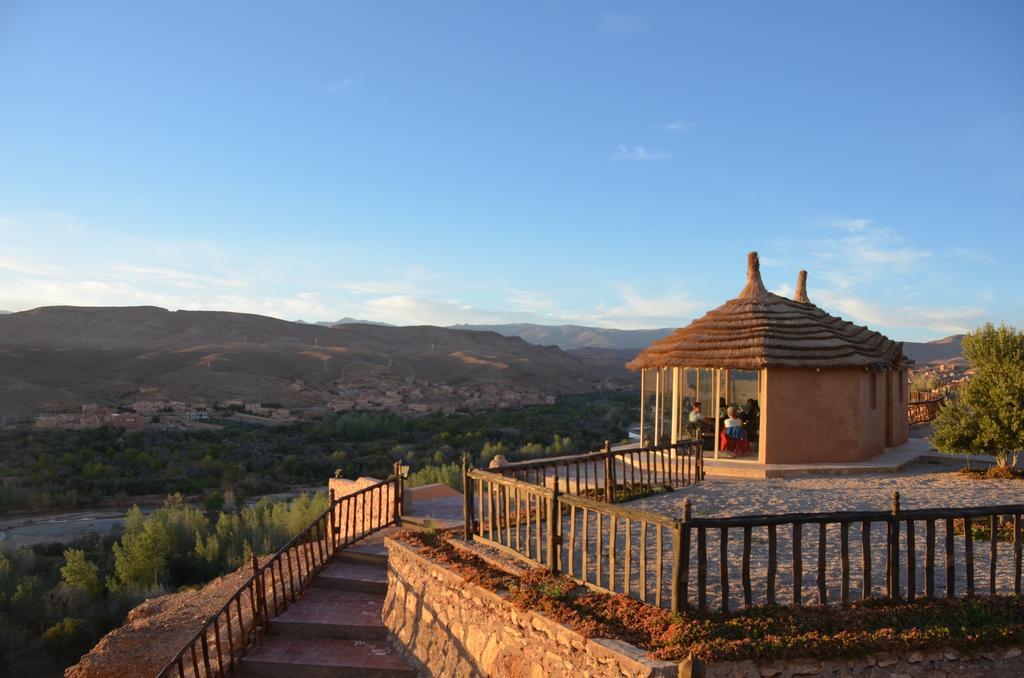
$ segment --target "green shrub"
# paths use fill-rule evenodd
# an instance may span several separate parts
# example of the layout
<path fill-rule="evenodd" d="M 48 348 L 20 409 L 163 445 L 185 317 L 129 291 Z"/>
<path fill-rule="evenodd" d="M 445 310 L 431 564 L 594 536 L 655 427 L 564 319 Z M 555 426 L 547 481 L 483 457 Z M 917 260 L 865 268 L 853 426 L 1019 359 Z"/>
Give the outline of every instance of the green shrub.
<path fill-rule="evenodd" d="M 92 647 L 96 639 L 90 624 L 85 619 L 65 617 L 62 621 L 48 628 L 42 635 L 42 641 L 45 651 L 56 660 L 66 665 L 74 662 Z"/>

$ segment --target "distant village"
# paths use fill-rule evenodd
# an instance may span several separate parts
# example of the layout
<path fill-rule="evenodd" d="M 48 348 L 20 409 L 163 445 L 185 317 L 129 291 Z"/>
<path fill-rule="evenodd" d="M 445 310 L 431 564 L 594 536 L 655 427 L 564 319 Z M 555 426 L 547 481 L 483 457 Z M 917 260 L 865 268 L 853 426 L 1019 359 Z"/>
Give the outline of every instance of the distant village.
<path fill-rule="evenodd" d="M 914 365 L 909 371 L 908 377 L 911 385 L 911 400 L 923 400 L 929 397 L 936 397 L 958 387 L 969 379 L 975 371 L 969 367 L 969 363 L 962 357 L 955 358 L 918 365 Z"/>
<path fill-rule="evenodd" d="M 493 409 L 538 404 L 555 404 L 555 396 L 542 390 L 505 383 L 455 384 L 417 380 L 412 377 L 383 376 L 363 381 L 346 380 L 344 384 L 338 382 L 329 390 L 309 389 L 300 379 L 290 384 L 287 404 L 249 398 L 236 398 L 217 401 L 202 399 L 186 402 L 167 398 L 156 386 L 144 386 L 123 402 L 93 403 L 55 408 L 51 411 L 37 415 L 30 425 L 34 428 L 51 430 L 86 429 L 108 426 L 130 430 L 149 428 L 215 428 L 228 421 L 270 425 L 318 418 L 328 413 L 355 410 L 386 411 L 401 415 L 412 415 L 436 412 L 451 414 L 461 411 Z"/>

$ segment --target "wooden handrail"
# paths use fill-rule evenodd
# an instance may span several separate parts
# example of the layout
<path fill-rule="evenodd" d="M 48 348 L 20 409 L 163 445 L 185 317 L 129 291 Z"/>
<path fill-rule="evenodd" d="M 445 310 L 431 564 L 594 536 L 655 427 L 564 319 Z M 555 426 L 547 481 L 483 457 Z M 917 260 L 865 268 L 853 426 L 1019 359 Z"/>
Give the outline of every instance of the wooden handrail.
<path fill-rule="evenodd" d="M 689 553 L 688 531 L 683 530 L 683 521 L 614 503 L 620 491 L 625 499 L 657 488 L 686 486 L 703 480 L 703 449 L 700 441 L 683 441 L 678 443 L 612 450 L 609 443 L 600 451 L 508 464 L 489 469 L 470 469 L 466 460 L 463 464 L 464 504 L 464 539 L 481 541 L 529 564 L 542 566 L 554 574 L 566 573 L 590 587 L 637 594 L 644 600 L 659 605 L 668 600 L 672 610 L 677 611 L 687 584 L 681 561 L 684 553 Z M 618 525 L 624 526 L 624 558 L 621 568 L 616 565 Z M 662 552 L 665 543 L 672 544 L 671 556 Z M 648 559 L 648 541 L 655 547 L 652 558 Z M 605 527 L 609 527 L 607 544 L 602 542 Z M 664 583 L 669 582 L 670 594 L 663 595 Z M 634 560 L 634 542 L 639 550 Z"/>
<path fill-rule="evenodd" d="M 259 642 L 271 618 L 287 609 L 305 590 L 316 575 L 338 551 L 399 520 L 400 504 L 395 500 L 402 492 L 402 479 L 396 476 L 335 499 L 333 489 L 328 508 L 261 565 L 254 553 L 252 557 L 253 574 L 233 593 L 219 610 L 209 617 L 197 632 L 157 674 L 158 678 L 185 677 L 187 666 L 195 678 L 218 677 L 232 675 L 249 648 Z M 222 623 L 226 636 L 221 636 Z M 248 603 L 243 611 L 243 599 Z"/>

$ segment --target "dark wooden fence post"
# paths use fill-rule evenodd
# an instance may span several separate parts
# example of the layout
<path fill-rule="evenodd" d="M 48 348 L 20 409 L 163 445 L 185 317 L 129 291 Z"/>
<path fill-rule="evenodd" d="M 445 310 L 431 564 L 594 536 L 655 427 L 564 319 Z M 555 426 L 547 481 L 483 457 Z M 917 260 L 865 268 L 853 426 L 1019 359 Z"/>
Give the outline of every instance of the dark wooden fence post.
<path fill-rule="evenodd" d="M 689 583 L 689 565 L 691 546 L 691 537 L 689 524 L 692 513 L 692 503 L 688 497 L 684 502 L 684 509 L 680 535 L 681 539 L 680 571 L 678 599 L 679 611 L 689 609 L 688 593 Z"/>
<path fill-rule="evenodd" d="M 561 523 L 560 516 L 560 509 L 558 500 L 559 494 L 557 486 L 552 491 L 548 501 L 548 521 L 547 558 L 550 571 L 553 575 L 559 575 L 559 570 L 558 555 L 560 552 L 560 545 L 559 528 Z M 610 581 L 614 582 L 614 572 Z"/>
<path fill-rule="evenodd" d="M 337 544 L 335 538 L 335 519 L 334 515 L 335 511 L 335 492 L 334 488 L 329 488 L 329 503 L 330 511 L 328 515 L 328 528 L 330 549 L 329 550 L 332 557 L 337 548 Z"/>
<path fill-rule="evenodd" d="M 464 539 L 468 542 L 473 540 L 473 527 L 474 503 L 473 491 L 474 487 L 471 479 L 469 475 L 469 465 L 468 458 L 464 457 L 462 463 L 463 492 L 464 496 Z"/>
<path fill-rule="evenodd" d="M 682 519 L 676 519 L 673 526 L 672 539 L 673 556 L 672 561 L 671 600 L 671 612 L 676 615 L 683 607 L 682 599 L 684 590 L 683 559 L 683 551 L 682 536 L 684 528 L 684 523 Z"/>
<path fill-rule="evenodd" d="M 611 445 L 610 440 L 605 440 L 604 444 L 605 460 L 605 477 L 606 499 L 609 503 L 615 503 L 616 482 L 615 473 L 615 467 L 613 458 L 611 454 Z"/>
<path fill-rule="evenodd" d="M 900 599 L 900 567 L 899 548 L 900 528 L 899 524 L 900 496 L 899 491 L 893 491 L 892 514 L 889 522 L 888 567 L 888 597 L 893 600 Z"/>
<path fill-rule="evenodd" d="M 256 607 L 254 624 L 258 629 L 265 621 L 265 604 L 263 596 L 263 590 L 262 579 L 260 572 L 257 556 L 254 551 L 251 555 L 251 563 L 253 574 L 253 581 Z"/>
<path fill-rule="evenodd" d="M 394 480 L 393 497 L 393 516 L 395 525 L 401 525 L 401 500 L 402 480 L 400 474 L 400 462 L 395 461 L 393 469 Z M 365 522 L 365 514 L 363 518 Z"/>

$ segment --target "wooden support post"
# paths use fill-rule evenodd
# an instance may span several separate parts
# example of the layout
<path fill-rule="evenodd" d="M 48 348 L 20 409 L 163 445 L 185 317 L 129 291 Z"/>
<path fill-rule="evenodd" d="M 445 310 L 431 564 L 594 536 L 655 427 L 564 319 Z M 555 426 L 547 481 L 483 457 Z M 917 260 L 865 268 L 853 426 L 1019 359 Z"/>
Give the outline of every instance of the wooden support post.
<path fill-rule="evenodd" d="M 253 584 L 255 588 L 255 599 L 256 607 L 254 625 L 258 627 L 266 621 L 265 601 L 263 594 L 263 584 L 257 556 L 254 551 L 251 555 L 251 565 L 253 573 Z"/>
<path fill-rule="evenodd" d="M 329 500 L 330 511 L 328 515 L 328 530 L 330 549 L 332 557 L 337 548 L 337 545 L 335 537 L 335 492 L 334 488 L 329 488 Z"/>
<path fill-rule="evenodd" d="M 606 501 L 609 503 L 615 503 L 616 483 L 614 458 L 611 453 L 611 445 L 610 440 L 604 440 L 605 464 L 605 473 Z"/>
<path fill-rule="evenodd" d="M 719 447 L 720 425 L 721 424 L 719 402 L 720 398 L 719 394 L 720 390 L 720 369 L 717 368 L 713 370 L 714 379 L 713 388 L 713 406 L 712 411 L 715 417 L 714 424 L 714 444 L 713 448 L 715 461 L 719 459 Z"/>
<path fill-rule="evenodd" d="M 558 554 L 560 550 L 560 539 L 558 534 L 561 521 L 560 518 L 560 510 L 558 500 L 559 492 L 556 485 L 548 499 L 547 532 L 547 559 L 550 572 L 554 575 L 558 575 L 559 571 Z M 614 577 L 614 573 L 612 573 L 612 580 Z"/>
<path fill-rule="evenodd" d="M 900 578 L 900 560 L 899 556 L 900 528 L 899 520 L 900 502 L 900 493 L 894 490 L 892 502 L 892 516 L 890 520 L 888 557 L 889 557 L 888 597 L 893 600 L 899 599 L 901 595 Z"/>
<path fill-rule="evenodd" d="M 672 409 L 671 424 L 670 441 L 673 445 L 679 441 L 679 433 L 682 427 L 681 416 L 681 376 L 679 367 L 672 367 Z"/>
<path fill-rule="evenodd" d="M 660 443 L 662 434 L 661 430 L 661 426 L 663 414 L 662 409 L 662 368 L 655 368 L 655 408 L 653 426 L 652 444 L 656 445 Z"/>
<path fill-rule="evenodd" d="M 468 542 L 473 540 L 473 516 L 474 512 L 473 499 L 473 493 L 474 487 L 472 481 L 469 476 L 469 465 L 468 458 L 464 457 L 462 463 L 463 490 L 464 498 L 464 540 Z"/>
<path fill-rule="evenodd" d="M 691 501 L 688 497 L 684 503 L 684 509 L 681 530 L 681 550 L 680 565 L 681 569 L 679 581 L 679 610 L 689 609 L 688 591 L 689 585 L 689 566 L 691 546 L 691 538 L 689 524 L 692 513 L 692 505 Z"/>
<path fill-rule="evenodd" d="M 646 443 L 645 427 L 646 411 L 646 378 L 647 368 L 643 368 L 641 371 L 641 389 L 640 429 L 639 433 L 640 445 L 642 448 Z"/>
<path fill-rule="evenodd" d="M 954 520 L 951 516 L 945 519 L 945 546 L 944 561 L 946 572 L 945 592 L 947 598 L 951 598 L 955 597 L 955 583 L 956 569 L 954 557 Z"/>
<path fill-rule="evenodd" d="M 683 520 L 677 518 L 673 526 L 672 541 L 673 554 L 672 561 L 671 598 L 671 612 L 676 615 L 684 606 L 683 601 L 684 591 L 683 584 L 684 580 L 683 569 L 683 540 L 682 536 L 684 528 Z"/>
<path fill-rule="evenodd" d="M 394 525 L 401 525 L 401 503 L 402 479 L 400 473 L 400 462 L 394 462 L 394 480 L 393 499 Z M 363 518 L 365 522 L 365 514 Z"/>

